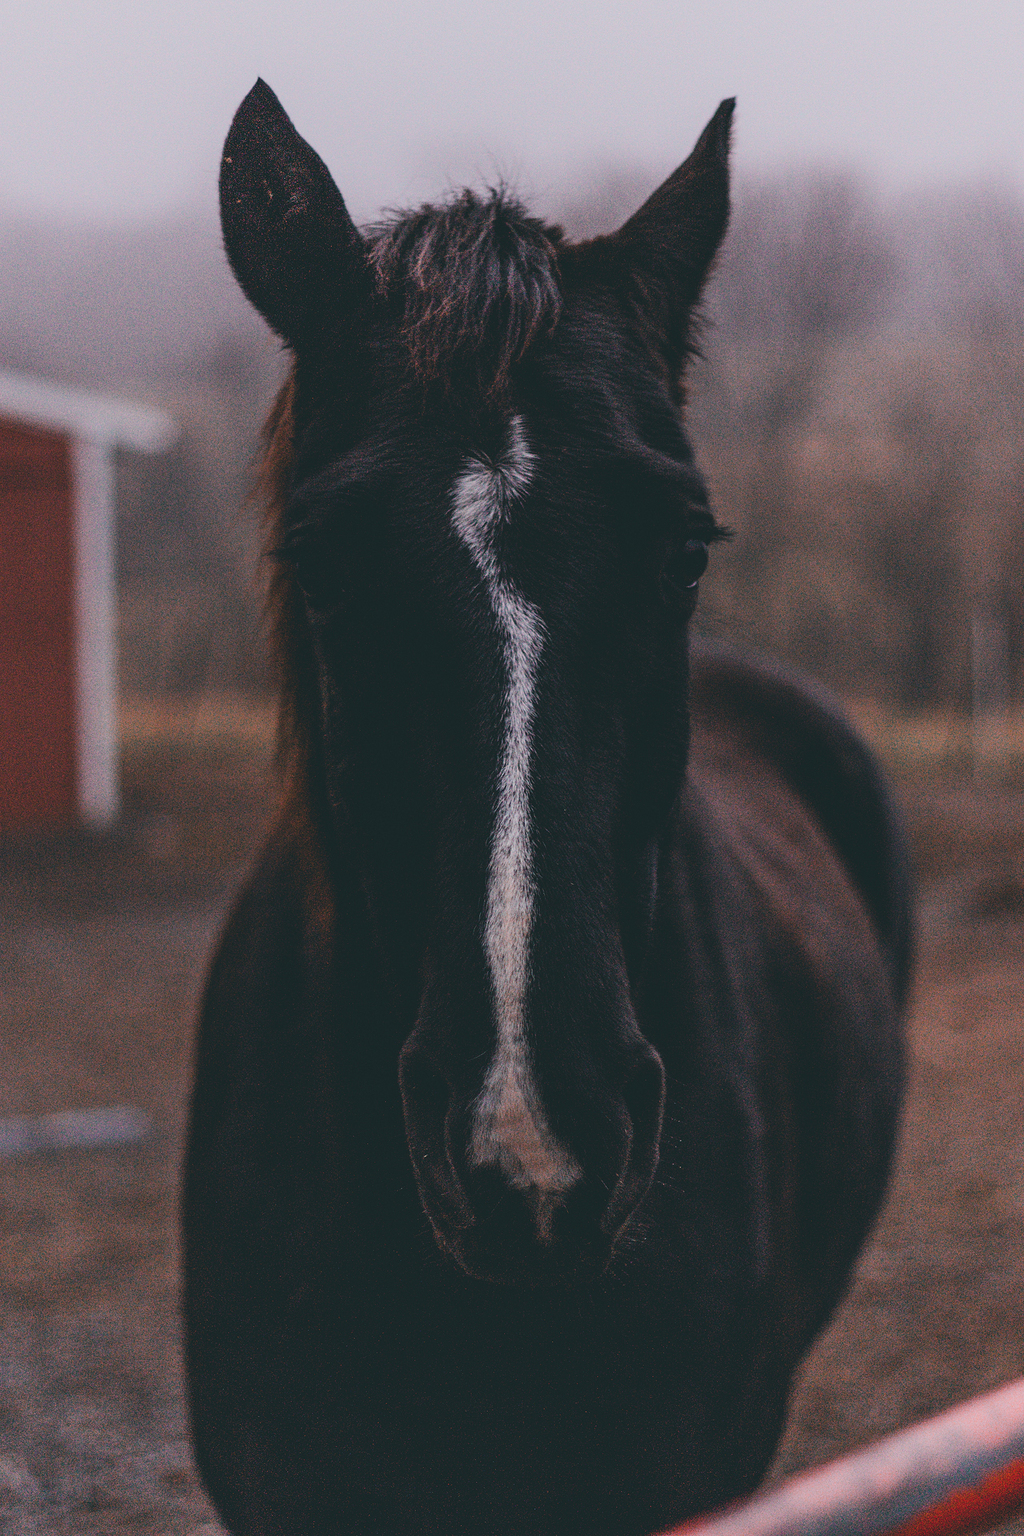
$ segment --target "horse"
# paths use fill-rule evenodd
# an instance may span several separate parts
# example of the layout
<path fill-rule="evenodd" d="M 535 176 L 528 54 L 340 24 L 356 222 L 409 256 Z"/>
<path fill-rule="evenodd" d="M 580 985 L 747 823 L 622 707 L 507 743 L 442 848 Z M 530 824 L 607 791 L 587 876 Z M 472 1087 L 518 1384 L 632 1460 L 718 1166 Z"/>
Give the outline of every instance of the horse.
<path fill-rule="evenodd" d="M 215 952 L 201 1017 L 183 1199 L 184 1307 L 191 1424 L 199 1469 L 218 1512 L 234 1536 L 644 1536 L 755 1489 L 780 1437 L 794 1370 L 839 1300 L 884 1191 L 900 1109 L 903 1013 L 911 950 L 907 861 L 898 818 L 877 764 L 827 696 L 781 667 L 689 637 L 700 588 L 723 533 L 685 431 L 684 381 L 705 282 L 726 227 L 732 100 L 721 103 L 689 157 L 615 234 L 573 244 L 502 188 L 462 192 L 358 230 L 325 166 L 261 80 L 241 104 L 224 145 L 220 199 L 226 255 L 242 289 L 291 354 L 291 370 L 265 430 L 270 602 L 280 689 L 280 807 Z"/>

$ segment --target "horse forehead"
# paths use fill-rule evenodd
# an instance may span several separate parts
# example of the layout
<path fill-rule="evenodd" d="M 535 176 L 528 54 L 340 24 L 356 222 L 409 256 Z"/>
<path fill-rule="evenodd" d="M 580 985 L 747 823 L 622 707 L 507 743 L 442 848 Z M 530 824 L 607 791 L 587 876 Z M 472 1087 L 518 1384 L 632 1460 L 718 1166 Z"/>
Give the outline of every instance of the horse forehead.
<path fill-rule="evenodd" d="M 536 453 L 522 411 L 509 413 L 499 436 L 500 447 L 497 452 L 485 453 L 478 451 L 467 456 L 455 478 L 452 490 L 452 518 L 458 532 L 470 543 L 494 531 L 498 525 L 510 517 L 516 505 L 526 495 L 535 477 Z"/>
<path fill-rule="evenodd" d="M 543 640 L 557 641 L 557 648 L 579 644 L 599 611 L 608 617 L 608 602 L 615 603 L 622 576 L 623 525 L 617 514 L 612 485 L 593 473 L 584 445 L 551 431 L 551 420 L 527 406 L 509 412 L 496 442 L 485 451 L 466 450 L 449 483 L 445 520 L 475 567 L 475 576 L 505 628 L 504 647 L 521 644 L 536 649 L 531 631 L 539 627 Z"/>

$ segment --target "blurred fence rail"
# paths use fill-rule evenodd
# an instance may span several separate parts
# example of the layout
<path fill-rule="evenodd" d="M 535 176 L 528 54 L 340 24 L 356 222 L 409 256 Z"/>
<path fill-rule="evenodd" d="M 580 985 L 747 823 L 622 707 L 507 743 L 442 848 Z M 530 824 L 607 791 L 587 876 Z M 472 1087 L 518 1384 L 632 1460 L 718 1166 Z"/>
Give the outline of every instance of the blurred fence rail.
<path fill-rule="evenodd" d="M 676 1528 L 664 1536 L 828 1536 L 958 1536 L 989 1530 L 1024 1509 L 1024 1380 L 1019 1380 L 910 1428 L 829 1465 L 791 1479 L 777 1489 L 713 1515 Z"/>

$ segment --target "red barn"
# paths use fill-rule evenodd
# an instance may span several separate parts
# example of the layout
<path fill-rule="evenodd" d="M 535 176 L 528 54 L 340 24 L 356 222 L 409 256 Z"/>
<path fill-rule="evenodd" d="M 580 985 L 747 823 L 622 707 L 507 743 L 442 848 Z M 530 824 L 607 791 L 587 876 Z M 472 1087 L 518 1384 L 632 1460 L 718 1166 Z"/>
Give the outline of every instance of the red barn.
<path fill-rule="evenodd" d="M 145 452 L 165 451 L 178 435 L 172 421 L 162 413 L 86 391 L 63 388 L 25 376 L 0 372 L 0 831 L 19 826 L 84 822 L 98 827 L 111 824 L 119 810 L 117 715 L 117 612 L 114 549 L 114 452 L 119 447 Z"/>

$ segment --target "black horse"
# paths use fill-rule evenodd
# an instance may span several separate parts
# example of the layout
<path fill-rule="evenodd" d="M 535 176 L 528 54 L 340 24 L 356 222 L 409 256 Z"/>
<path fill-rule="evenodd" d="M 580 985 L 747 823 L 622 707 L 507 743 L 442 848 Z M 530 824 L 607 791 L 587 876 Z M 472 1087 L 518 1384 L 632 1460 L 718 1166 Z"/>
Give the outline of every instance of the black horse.
<path fill-rule="evenodd" d="M 360 234 L 325 167 L 261 81 L 242 104 L 225 145 L 221 186 L 226 253 L 243 289 L 295 358 L 268 430 L 267 469 L 284 790 L 279 815 L 219 945 L 202 1018 L 184 1207 L 188 1357 L 195 1445 L 205 1482 L 231 1531 L 279 1536 L 641 1536 L 755 1488 L 778 1442 L 793 1370 L 836 1304 L 884 1189 L 898 1111 L 908 936 L 906 863 L 887 795 L 869 755 L 830 705 L 799 680 L 723 651 L 689 650 L 688 630 L 717 526 L 682 424 L 682 380 L 698 297 L 727 222 L 731 102 L 722 103 L 689 158 L 615 235 L 573 246 L 502 191 L 423 208 Z"/>

